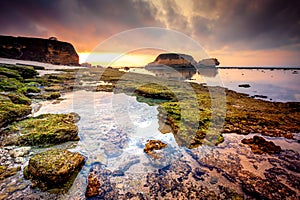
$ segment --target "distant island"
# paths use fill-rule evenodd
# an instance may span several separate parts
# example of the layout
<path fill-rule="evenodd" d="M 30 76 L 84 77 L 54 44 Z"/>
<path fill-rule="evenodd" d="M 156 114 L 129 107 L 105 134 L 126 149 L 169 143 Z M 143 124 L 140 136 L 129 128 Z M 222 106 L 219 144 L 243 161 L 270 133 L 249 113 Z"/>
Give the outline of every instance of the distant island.
<path fill-rule="evenodd" d="M 155 68 L 159 68 L 165 66 L 169 66 L 173 68 L 179 69 L 183 69 L 199 67 L 215 67 L 219 65 L 221 63 L 215 58 L 209 58 L 201 60 L 197 63 L 192 56 L 186 54 L 176 53 L 162 53 L 164 54 L 159 54 L 153 62 L 149 63 L 146 67 L 146 69 Z"/>
<path fill-rule="evenodd" d="M 59 65 L 70 65 L 79 66 L 79 57 L 75 49 L 72 44 L 66 42 L 58 41 L 55 37 L 51 37 L 48 39 L 25 37 L 1 36 L 0 34 L 0 57 L 13 59 L 24 60 L 35 61 L 54 64 Z"/>

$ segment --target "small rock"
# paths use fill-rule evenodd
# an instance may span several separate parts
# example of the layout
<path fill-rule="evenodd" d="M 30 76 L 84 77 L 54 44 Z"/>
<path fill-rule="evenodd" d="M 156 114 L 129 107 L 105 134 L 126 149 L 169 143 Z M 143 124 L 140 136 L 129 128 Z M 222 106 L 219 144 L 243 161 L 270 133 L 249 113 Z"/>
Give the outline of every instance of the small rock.
<path fill-rule="evenodd" d="M 15 159 L 15 163 L 22 164 L 24 164 L 26 160 L 24 160 L 26 159 L 22 157 L 18 157 L 16 158 Z"/>
<path fill-rule="evenodd" d="M 248 88 L 252 87 L 248 84 L 239 84 L 238 87 Z"/>
<path fill-rule="evenodd" d="M 216 184 L 218 182 L 218 178 L 214 176 L 212 178 L 211 176 L 210 183 L 211 184 Z"/>
<path fill-rule="evenodd" d="M 242 142 L 244 144 L 246 144 L 250 146 L 253 153 L 264 154 L 262 153 L 275 154 L 279 154 L 281 151 L 281 147 L 276 145 L 272 142 L 270 141 L 266 141 L 263 137 L 257 136 L 252 137 L 254 138 L 247 139 L 243 139 Z"/>
<path fill-rule="evenodd" d="M 115 176 L 124 176 L 125 175 L 123 171 L 121 170 L 117 170 L 113 171 L 112 175 Z"/>
<path fill-rule="evenodd" d="M 15 149 L 10 151 L 11 156 L 15 158 L 20 157 L 22 157 L 28 154 L 31 149 L 31 147 L 19 147 L 21 148 L 17 148 Z"/>
<path fill-rule="evenodd" d="M 168 145 L 164 143 L 159 140 L 149 140 L 146 144 L 144 150 L 144 152 L 151 156 L 154 159 L 158 159 L 161 157 L 153 150 L 159 150 L 164 148 Z"/>

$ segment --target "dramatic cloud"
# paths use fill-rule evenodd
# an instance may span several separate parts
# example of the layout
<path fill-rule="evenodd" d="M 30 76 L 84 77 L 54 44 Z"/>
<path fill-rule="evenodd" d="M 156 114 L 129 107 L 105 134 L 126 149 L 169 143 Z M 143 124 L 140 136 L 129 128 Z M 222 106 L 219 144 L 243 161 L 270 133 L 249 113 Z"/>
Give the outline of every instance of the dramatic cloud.
<path fill-rule="evenodd" d="M 286 1 L 280 0 L 276 1 L 268 0 L 252 0 L 248 1 L 234 0 L 224 0 L 220 1 L 216 0 L 206 1 L 193 1 L 195 13 L 200 12 L 205 13 L 206 16 L 212 16 L 212 18 L 206 21 L 201 17 L 195 17 L 193 21 L 195 33 L 195 35 L 199 35 L 202 33 L 212 34 L 214 42 L 218 45 L 229 45 L 238 49 L 264 49 L 275 48 L 289 45 L 300 44 L 300 1 Z"/>
<path fill-rule="evenodd" d="M 28 0 L 24 1 L 21 0 L 17 1 L 0 1 L 0 21 L 1 29 L 0 34 L 34 36 L 45 37 L 56 36 L 60 39 L 70 41 L 79 45 L 80 50 L 89 50 L 95 46 L 100 41 L 118 32 L 134 28 L 146 26 L 164 26 L 160 22 L 155 20 L 156 12 L 156 8 L 149 2 L 124 0 L 120 1 L 100 0 L 64 0 L 60 1 L 34 0 Z"/>
<path fill-rule="evenodd" d="M 210 52 L 220 52 L 216 55 L 235 54 L 239 51 L 266 51 L 279 50 L 300 53 L 300 0 L 251 0 L 247 1 L 241 0 L 188 0 L 184 1 L 176 0 L 148 0 L 68 0 L 53 1 L 43 0 L 13 0 L 9 1 L 0 1 L 0 34 L 7 35 L 16 35 L 42 37 L 54 36 L 61 40 L 72 42 L 79 52 L 92 50 L 98 43 L 119 32 L 134 28 L 151 26 L 167 28 L 182 32 L 194 38 Z M 300 65 L 299 58 L 294 58 L 292 63 Z"/>

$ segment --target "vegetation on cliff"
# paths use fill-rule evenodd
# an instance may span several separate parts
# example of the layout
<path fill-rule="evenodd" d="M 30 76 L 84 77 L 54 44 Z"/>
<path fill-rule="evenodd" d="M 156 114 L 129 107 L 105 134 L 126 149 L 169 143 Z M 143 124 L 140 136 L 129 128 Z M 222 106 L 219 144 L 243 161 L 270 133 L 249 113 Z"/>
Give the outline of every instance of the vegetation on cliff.
<path fill-rule="evenodd" d="M 4 36 L 0 36 L 0 57 L 16 59 L 42 62 L 54 64 L 65 65 L 75 65 L 75 66 L 79 65 L 79 58 L 73 46 L 69 43 L 51 39 L 52 38 L 46 39 L 38 38 L 20 37 Z"/>

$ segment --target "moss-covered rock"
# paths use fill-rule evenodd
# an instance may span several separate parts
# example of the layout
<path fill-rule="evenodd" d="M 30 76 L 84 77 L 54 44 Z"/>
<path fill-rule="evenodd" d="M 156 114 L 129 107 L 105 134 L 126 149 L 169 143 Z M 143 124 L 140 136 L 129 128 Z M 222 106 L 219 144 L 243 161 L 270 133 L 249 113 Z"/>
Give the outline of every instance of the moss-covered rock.
<path fill-rule="evenodd" d="M 78 114 L 72 113 L 68 114 L 44 114 L 37 117 L 33 117 L 14 123 L 6 130 L 4 132 L 6 136 L 2 138 L 2 145 L 11 145 L 26 146 L 30 145 L 39 146 L 45 146 L 50 145 L 57 144 L 69 141 L 74 141 L 78 140 L 78 129 L 75 123 L 78 121 Z"/>
<path fill-rule="evenodd" d="M 135 91 L 136 94 L 147 98 L 160 99 L 162 99 L 171 100 L 175 98 L 175 95 L 171 90 L 164 86 L 153 83 L 151 84 L 147 84 L 137 88 Z"/>
<path fill-rule="evenodd" d="M 83 164 L 84 164 L 85 160 L 84 156 L 78 153 L 74 153 L 67 150 L 61 149 L 53 149 L 35 155 L 30 158 L 28 166 L 25 167 L 24 172 L 24 178 L 31 179 L 38 184 L 36 185 L 43 190 L 47 190 L 52 189 L 52 191 L 61 192 L 67 191 L 71 186 Z M 63 189 L 63 191 L 59 190 L 53 190 L 53 188 Z"/>
<path fill-rule="evenodd" d="M 13 103 L 18 104 L 22 104 L 29 105 L 31 104 L 31 100 L 23 94 L 21 93 L 3 93 L 5 94 L 0 94 L 2 96 L 7 96 Z"/>
<path fill-rule="evenodd" d="M 25 94 L 25 95 L 29 93 L 36 93 L 40 92 L 40 89 L 34 86 L 26 84 L 22 82 L 21 81 L 14 78 L 9 78 L 5 77 L 0 80 L 0 91 L 6 92 L 10 92 L 21 93 Z"/>
<path fill-rule="evenodd" d="M 36 96 L 35 97 L 36 99 L 51 100 L 59 98 L 61 96 L 59 92 L 45 92 Z"/>
<path fill-rule="evenodd" d="M 38 75 L 38 73 L 32 66 L 28 66 L 22 65 L 23 66 L 13 65 L 2 65 L 0 68 L 0 72 L 2 67 L 7 69 L 15 71 L 24 79 L 32 78 Z"/>
<path fill-rule="evenodd" d="M 10 69 L 8 69 L 2 66 L 0 66 L 0 75 L 5 76 L 9 78 L 14 78 L 20 80 L 23 78 L 21 76 L 18 72 L 18 71 Z"/>
<path fill-rule="evenodd" d="M 5 77 L 0 79 L 0 91 L 18 91 L 18 89 L 20 89 L 26 86 L 24 85 L 26 84 L 24 84 L 18 80 L 14 78 L 9 78 Z"/>
<path fill-rule="evenodd" d="M 23 118 L 30 114 L 31 114 L 31 107 L 28 105 L 20 104 L 16 104 L 14 103 L 9 100 L 0 99 L 0 128 L 10 123 Z M 0 136 L 1 138 L 1 133 Z M 0 97 L 1 99 L 1 95 Z"/>

